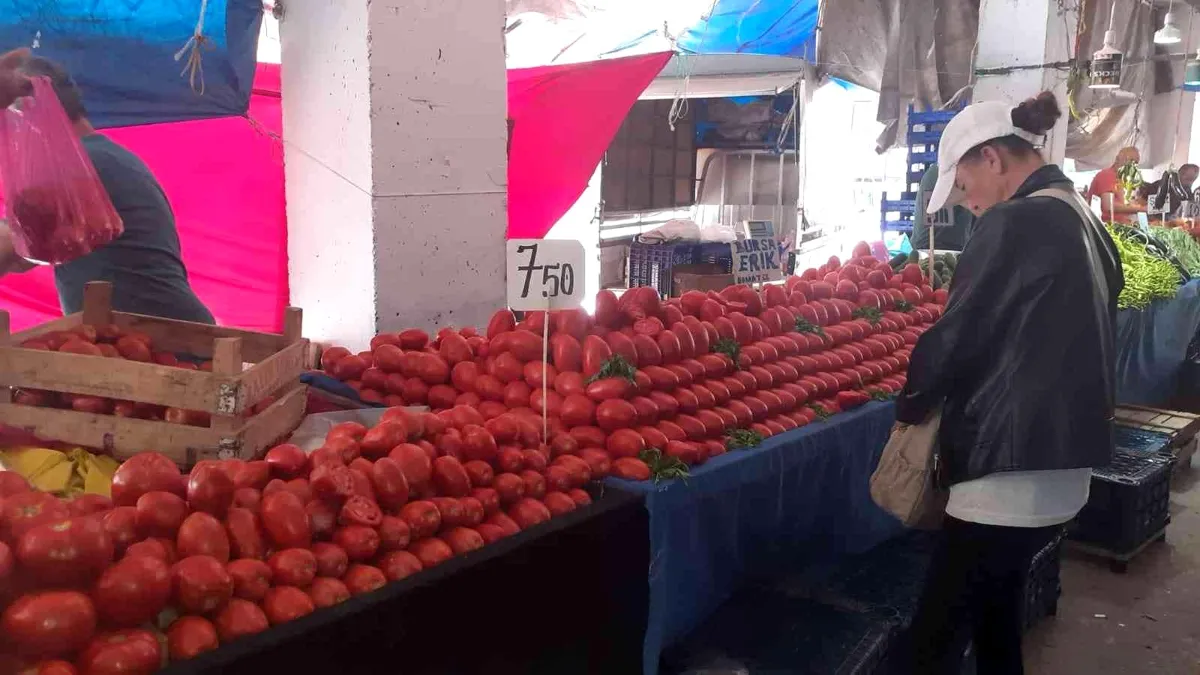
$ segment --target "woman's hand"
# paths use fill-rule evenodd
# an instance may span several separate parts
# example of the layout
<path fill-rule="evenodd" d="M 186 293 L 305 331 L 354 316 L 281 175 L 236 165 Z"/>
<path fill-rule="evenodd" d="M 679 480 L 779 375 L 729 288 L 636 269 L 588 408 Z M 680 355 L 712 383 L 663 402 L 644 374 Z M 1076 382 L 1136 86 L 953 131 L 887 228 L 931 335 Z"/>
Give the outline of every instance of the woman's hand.
<path fill-rule="evenodd" d="M 7 108 L 17 99 L 32 93 L 32 85 L 26 76 L 19 72 L 20 68 L 29 57 L 30 53 L 29 49 L 23 48 L 10 51 L 0 56 L 0 108 Z"/>
<path fill-rule="evenodd" d="M 902 431 L 910 427 L 911 425 L 902 422 L 896 421 L 891 430 L 893 434 L 899 431 Z"/>

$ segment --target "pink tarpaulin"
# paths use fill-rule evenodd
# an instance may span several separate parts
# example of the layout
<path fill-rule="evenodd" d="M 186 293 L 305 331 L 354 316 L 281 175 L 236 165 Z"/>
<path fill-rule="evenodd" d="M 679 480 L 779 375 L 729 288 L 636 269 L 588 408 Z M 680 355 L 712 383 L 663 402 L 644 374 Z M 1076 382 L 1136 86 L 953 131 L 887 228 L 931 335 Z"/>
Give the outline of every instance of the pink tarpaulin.
<path fill-rule="evenodd" d="M 281 130 L 280 80 L 279 65 L 259 64 L 249 112 L 250 119 L 231 118 L 106 130 L 106 134 L 138 155 L 158 177 L 174 209 L 184 257 L 193 287 L 221 324 L 262 330 L 280 330 L 282 313 L 288 298 L 286 234 L 282 145 L 278 137 Z M 61 314 L 50 268 L 0 278 L 0 308 L 9 310 L 15 330 L 48 320 Z"/>
<path fill-rule="evenodd" d="M 508 238 L 542 238 L 570 208 L 581 194 L 632 105 L 670 59 L 670 52 L 575 64 L 510 70 L 508 74 L 508 105 L 512 125 L 508 175 Z"/>
<path fill-rule="evenodd" d="M 251 120 L 233 118 L 108 130 L 107 134 L 142 158 L 161 182 L 174 208 L 185 261 L 193 287 L 221 324 L 264 330 L 278 330 L 288 295 L 287 227 L 285 214 L 279 66 L 260 63 L 249 113 Z M 509 238 L 542 238 L 583 192 L 595 168 L 634 102 L 670 58 L 669 52 L 586 63 L 508 71 L 511 138 L 509 165 Z M 0 307 L 9 311 L 16 331 L 61 315 L 50 269 L 38 269 L 28 273 L 0 278 Z"/>

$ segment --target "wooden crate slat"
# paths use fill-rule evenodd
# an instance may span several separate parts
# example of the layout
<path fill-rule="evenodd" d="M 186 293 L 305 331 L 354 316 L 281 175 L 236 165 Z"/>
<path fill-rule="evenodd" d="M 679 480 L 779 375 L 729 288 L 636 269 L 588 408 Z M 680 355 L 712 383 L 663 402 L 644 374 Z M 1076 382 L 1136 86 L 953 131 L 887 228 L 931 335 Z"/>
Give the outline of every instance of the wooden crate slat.
<path fill-rule="evenodd" d="M 224 327 L 118 312 L 113 312 L 113 323 L 129 331 L 136 331 L 148 335 L 152 340 L 156 350 L 189 354 L 205 358 L 212 358 L 215 339 L 237 337 L 243 339 L 242 354 L 246 361 L 256 363 L 264 360 L 289 344 L 281 335 L 256 332 Z"/>
<path fill-rule="evenodd" d="M 219 435 L 206 428 L 66 410 L 0 403 L 0 416 L 7 424 L 24 430 L 46 440 L 55 440 L 107 451 L 120 461 L 144 451 L 159 451 L 181 465 L 187 465 L 186 448 L 213 448 L 214 454 L 219 442 Z"/>
<path fill-rule="evenodd" d="M 122 359 L 15 348 L 0 348 L 0 386 L 40 389 L 143 402 L 189 410 L 216 411 L 218 386 L 224 380 L 210 373 L 181 368 L 129 361 Z"/>
<path fill-rule="evenodd" d="M 239 456 L 243 459 L 254 459 L 295 430 L 305 415 L 307 403 L 307 386 L 297 385 L 284 394 L 273 404 L 250 420 L 241 432 L 241 448 Z"/>
<path fill-rule="evenodd" d="M 301 340 L 290 345 L 264 360 L 255 364 L 238 377 L 239 389 L 233 412 L 239 413 L 260 402 L 266 397 L 279 391 L 288 385 L 298 383 L 299 375 L 305 370 L 305 358 L 307 350 L 307 340 Z"/>
<path fill-rule="evenodd" d="M 17 346 L 29 340 L 51 333 L 61 331 L 69 331 L 83 324 L 81 313 L 68 315 L 17 333 L 13 333 L 10 337 L 12 345 Z"/>

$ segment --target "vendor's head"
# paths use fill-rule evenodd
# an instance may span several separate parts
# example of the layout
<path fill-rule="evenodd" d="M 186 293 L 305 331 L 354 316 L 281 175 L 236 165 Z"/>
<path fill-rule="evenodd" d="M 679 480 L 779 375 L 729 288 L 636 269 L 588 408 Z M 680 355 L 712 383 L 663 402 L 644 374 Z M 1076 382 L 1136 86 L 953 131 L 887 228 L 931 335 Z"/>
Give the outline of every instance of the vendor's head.
<path fill-rule="evenodd" d="M 1141 162 L 1140 152 L 1137 147 L 1131 146 L 1126 146 L 1117 153 L 1113 166 L 1119 168 L 1132 162 L 1135 166 Z"/>
<path fill-rule="evenodd" d="M 1200 167 L 1194 164 L 1189 163 L 1180 167 L 1179 172 L 1179 179 L 1182 186 L 1186 188 L 1190 188 L 1200 174 Z"/>
<path fill-rule="evenodd" d="M 75 123 L 86 122 L 87 113 L 83 100 L 82 92 L 77 84 L 68 72 L 59 64 L 43 57 L 31 56 L 25 60 L 19 68 L 20 72 L 29 78 L 46 77 L 50 82 L 60 102 L 71 121 Z"/>
<path fill-rule="evenodd" d="M 978 216 L 996 204 L 1008 200 L 1031 174 L 1046 163 L 1037 147 L 1061 116 L 1061 111 L 1052 92 L 1044 92 L 1014 107 L 1004 102 L 981 102 L 968 106 L 948 123 L 942 134 L 938 155 L 939 176 L 926 210 L 932 214 L 945 207 L 960 204 Z"/>

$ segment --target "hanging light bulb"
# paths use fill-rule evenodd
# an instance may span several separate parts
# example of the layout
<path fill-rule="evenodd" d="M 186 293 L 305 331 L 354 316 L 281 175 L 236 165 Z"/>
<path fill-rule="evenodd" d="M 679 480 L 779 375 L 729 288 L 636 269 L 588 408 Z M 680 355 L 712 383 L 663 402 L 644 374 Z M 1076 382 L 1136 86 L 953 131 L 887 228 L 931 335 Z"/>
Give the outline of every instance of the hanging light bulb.
<path fill-rule="evenodd" d="M 1175 18 L 1172 11 L 1173 7 L 1173 0 L 1172 1 L 1164 18 L 1164 23 L 1163 27 L 1156 31 L 1153 37 L 1154 43 L 1163 45 L 1176 44 L 1182 41 L 1182 33 L 1175 23 Z"/>
<path fill-rule="evenodd" d="M 1093 54 L 1091 65 L 1089 88 L 1094 89 L 1119 89 L 1123 60 L 1123 54 L 1115 48 L 1116 35 L 1113 29 L 1116 4 L 1114 0 L 1111 10 L 1109 27 L 1105 34 L 1102 48 Z"/>

